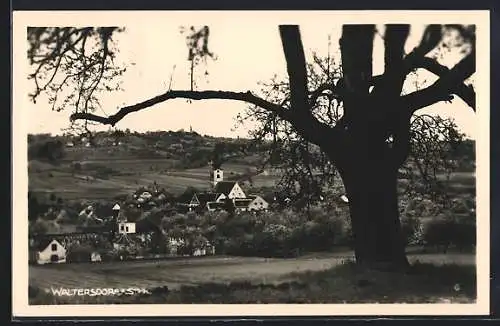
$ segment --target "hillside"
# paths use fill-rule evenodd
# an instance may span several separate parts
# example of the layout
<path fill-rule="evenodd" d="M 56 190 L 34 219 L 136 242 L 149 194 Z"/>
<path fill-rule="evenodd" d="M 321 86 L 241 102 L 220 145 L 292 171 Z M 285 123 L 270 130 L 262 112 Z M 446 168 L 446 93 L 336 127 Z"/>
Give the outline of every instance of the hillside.
<path fill-rule="evenodd" d="M 129 194 L 140 187 L 151 185 L 156 182 L 158 186 L 175 195 L 181 194 L 188 187 L 193 187 L 201 190 L 209 188 L 209 162 L 218 165 L 222 164 L 225 179 L 240 181 L 246 187 L 273 187 L 280 178 L 279 171 L 269 169 L 264 171 L 260 171 L 264 147 L 258 148 L 247 139 L 219 138 L 182 131 L 136 133 L 118 131 L 97 133 L 90 139 L 83 137 L 39 135 L 28 135 L 29 154 L 29 187 L 32 194 L 45 194 L 52 193 L 64 199 L 111 199 L 123 194 Z M 457 172 L 466 172 L 467 183 L 474 183 L 474 141 L 465 141 L 456 153 L 460 156 L 457 161 L 462 165 Z M 245 182 L 248 175 L 252 176 L 252 185 Z"/>
<path fill-rule="evenodd" d="M 122 194 L 128 194 L 141 186 L 151 185 L 155 182 L 162 188 L 174 194 L 181 194 L 188 186 L 206 190 L 209 186 L 209 161 L 223 163 L 225 178 L 245 181 L 245 174 L 255 174 L 260 161 L 257 149 L 248 147 L 249 141 L 245 139 L 215 138 L 208 136 L 201 136 L 195 132 L 159 132 L 142 134 L 134 133 L 119 134 L 102 132 L 95 135 L 92 140 L 63 136 L 51 137 L 47 135 L 29 135 L 29 187 L 34 194 L 54 193 L 59 197 L 66 199 L 110 199 Z M 253 187 L 273 186 L 279 177 L 278 173 L 266 172 L 252 177 Z M 54 158 L 52 153 L 60 151 L 60 155 Z M 56 144 L 51 147 L 44 145 L 48 142 Z"/>

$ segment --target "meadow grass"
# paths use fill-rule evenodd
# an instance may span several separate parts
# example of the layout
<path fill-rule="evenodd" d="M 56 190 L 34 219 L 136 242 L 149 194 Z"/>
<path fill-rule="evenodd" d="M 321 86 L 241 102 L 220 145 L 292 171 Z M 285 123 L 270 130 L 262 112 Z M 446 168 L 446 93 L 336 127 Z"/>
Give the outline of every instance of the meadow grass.
<path fill-rule="evenodd" d="M 361 268 L 348 258 L 339 263 L 323 269 L 290 271 L 282 267 L 280 277 L 256 278 L 252 279 L 248 274 L 226 279 L 205 277 L 199 278 L 196 284 L 187 282 L 197 273 L 189 273 L 187 269 L 180 269 L 186 274 L 183 284 L 171 283 L 166 280 L 148 288 L 151 294 L 130 296 L 86 297 L 57 297 L 36 286 L 30 286 L 30 304 L 135 304 L 139 303 L 150 304 L 171 304 L 244 303 L 248 304 L 253 303 L 474 303 L 476 298 L 476 267 L 469 260 L 449 263 L 443 262 L 439 259 L 440 263 L 419 262 L 414 259 L 411 267 L 406 273 L 386 272 Z M 224 267 L 228 274 L 236 273 L 237 263 L 232 268 L 229 264 Z M 201 267 L 198 273 L 204 268 L 210 275 L 210 266 Z M 175 274 L 175 267 L 167 268 Z M 252 264 L 258 264 L 257 260 Z"/>

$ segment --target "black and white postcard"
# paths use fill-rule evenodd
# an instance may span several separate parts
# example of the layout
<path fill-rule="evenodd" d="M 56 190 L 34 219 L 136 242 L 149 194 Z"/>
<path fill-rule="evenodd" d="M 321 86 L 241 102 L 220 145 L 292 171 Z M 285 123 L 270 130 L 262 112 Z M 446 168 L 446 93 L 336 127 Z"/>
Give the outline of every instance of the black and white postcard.
<path fill-rule="evenodd" d="M 13 13 L 13 315 L 18 316 L 136 316 L 477 315 L 489 313 L 489 13 L 485 11 L 19 11 Z"/>

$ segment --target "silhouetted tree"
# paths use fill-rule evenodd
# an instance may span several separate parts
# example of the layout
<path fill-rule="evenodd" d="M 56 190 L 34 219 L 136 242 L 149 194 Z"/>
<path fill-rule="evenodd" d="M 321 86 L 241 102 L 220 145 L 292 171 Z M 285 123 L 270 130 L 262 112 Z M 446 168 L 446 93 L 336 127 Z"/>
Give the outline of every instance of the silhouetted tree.
<path fill-rule="evenodd" d="M 208 90 L 170 90 L 139 103 L 120 108 L 116 113 L 108 116 L 97 115 L 93 106 L 77 104 L 71 116 L 71 121 L 92 121 L 113 126 L 127 115 L 174 98 L 185 98 L 190 100 L 219 99 L 243 101 L 273 113 L 277 119 L 288 122 L 307 143 L 315 144 L 335 166 L 343 182 L 348 197 L 357 262 L 374 266 L 406 267 L 408 263 L 405 252 L 399 216 L 397 187 L 398 171 L 409 155 L 411 142 L 410 127 L 413 114 L 418 110 L 440 101 L 450 101 L 455 94 L 471 107 L 475 109 L 475 93 L 473 88 L 463 83 L 475 72 L 475 26 L 447 25 L 428 25 L 420 44 L 406 55 L 404 47 L 410 31 L 410 25 L 386 25 L 384 36 L 384 73 L 373 76 L 373 49 L 375 25 L 343 25 L 340 43 L 342 77 L 335 82 L 331 81 L 313 88 L 309 86 L 306 61 L 299 27 L 294 25 L 280 25 L 279 30 L 287 68 L 289 95 L 284 103 L 276 103 L 257 96 L 251 92 L 239 92 Z M 62 67 L 61 71 L 68 76 L 83 73 L 75 78 L 78 86 L 89 74 L 95 81 L 95 85 L 105 85 L 100 76 L 106 71 L 113 72 L 113 66 L 105 66 L 104 62 L 113 62 L 108 40 L 116 29 L 30 28 L 27 33 L 30 46 L 28 54 L 33 65 L 43 65 L 46 71 L 56 73 L 62 56 L 69 52 L 80 52 L 81 46 L 92 32 L 98 35 L 96 55 L 76 62 L 74 66 Z M 334 125 L 323 122 L 313 111 L 316 102 L 327 96 L 342 102 L 342 115 Z M 409 73 L 419 68 L 428 70 L 440 77 L 432 85 L 408 94 L 402 94 L 403 85 Z M 199 32 L 192 28 L 190 35 L 192 42 L 188 43 L 190 60 L 208 56 L 208 27 L 204 26 Z M 442 50 L 449 47 L 460 48 L 462 59 L 451 69 L 426 55 L 435 49 Z M 44 89 L 40 87 L 37 71 L 31 76 L 36 80 L 36 90 L 33 99 Z M 80 96 L 87 85 L 77 89 Z M 52 82 L 49 72 L 48 85 Z M 87 96 L 91 101 L 96 96 Z M 54 93 L 53 87 L 48 92 Z"/>

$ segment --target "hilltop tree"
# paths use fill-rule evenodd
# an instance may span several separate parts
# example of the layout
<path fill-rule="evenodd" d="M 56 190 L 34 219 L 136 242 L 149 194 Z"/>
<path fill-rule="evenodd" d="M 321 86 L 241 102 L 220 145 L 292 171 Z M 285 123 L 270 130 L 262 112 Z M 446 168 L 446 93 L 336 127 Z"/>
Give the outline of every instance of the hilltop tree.
<path fill-rule="evenodd" d="M 286 121 L 303 140 L 317 146 L 335 166 L 343 182 L 348 198 L 354 238 L 357 263 L 373 266 L 407 267 L 408 263 L 405 252 L 399 216 L 397 189 L 398 170 L 406 160 L 410 151 L 410 126 L 414 112 L 440 101 L 451 101 L 455 94 L 471 107 L 475 109 L 475 91 L 464 83 L 475 71 L 475 27 L 452 25 L 428 25 L 420 43 L 409 53 L 405 55 L 404 47 L 410 32 L 410 25 L 386 25 L 384 36 L 384 73 L 373 76 L 373 44 L 376 29 L 374 25 L 343 25 L 340 41 L 342 76 L 336 81 L 332 80 L 313 88 L 308 81 L 307 66 L 299 27 L 294 25 L 280 25 L 279 30 L 287 68 L 289 93 L 285 102 L 276 103 L 258 96 L 251 92 L 238 92 L 215 90 L 170 90 L 142 102 L 121 108 L 110 116 L 97 115 L 95 106 L 83 105 L 78 101 L 66 104 L 72 105 L 71 121 L 92 121 L 113 126 L 126 116 L 170 99 L 181 98 L 192 100 L 217 99 L 244 101 L 272 113 L 281 121 Z M 83 85 L 90 77 L 102 86 L 109 82 L 100 78 L 106 70 L 113 74 L 114 69 L 109 40 L 117 29 L 41 28 L 30 28 L 27 33 L 30 44 L 28 55 L 34 65 L 39 65 L 56 74 L 58 69 L 74 80 L 75 85 Z M 432 85 L 408 94 L 401 94 L 407 75 L 418 67 L 428 70 L 440 77 Z M 313 111 L 316 102 L 325 97 L 333 98 L 342 103 L 342 114 L 335 124 L 326 124 Z M 199 32 L 193 29 L 188 43 L 190 61 L 195 57 L 205 58 L 212 55 L 208 48 L 209 29 L 205 26 Z M 450 47 L 459 48 L 463 57 L 451 70 L 426 54 L 434 50 L 443 50 Z M 95 100 L 94 87 L 83 86 L 76 89 L 75 96 Z M 94 42 L 97 46 L 93 56 L 85 56 L 85 41 L 97 35 Z M 54 85 L 47 90 L 55 94 L 64 84 L 53 83 L 49 76 L 48 85 Z M 75 66 L 63 66 L 65 56 L 77 62 Z M 39 68 L 33 74 L 36 84 L 35 99 L 40 87 L 37 79 Z"/>

